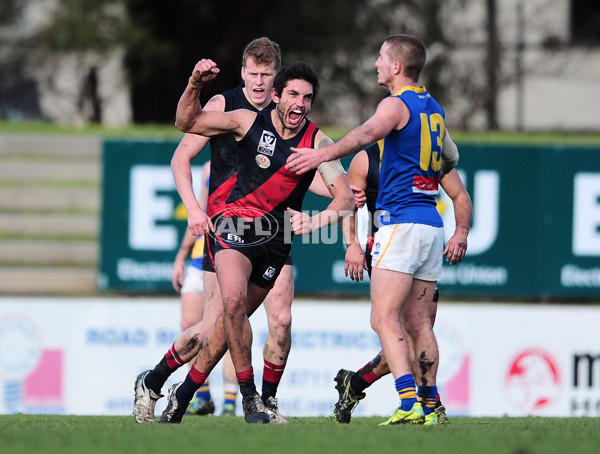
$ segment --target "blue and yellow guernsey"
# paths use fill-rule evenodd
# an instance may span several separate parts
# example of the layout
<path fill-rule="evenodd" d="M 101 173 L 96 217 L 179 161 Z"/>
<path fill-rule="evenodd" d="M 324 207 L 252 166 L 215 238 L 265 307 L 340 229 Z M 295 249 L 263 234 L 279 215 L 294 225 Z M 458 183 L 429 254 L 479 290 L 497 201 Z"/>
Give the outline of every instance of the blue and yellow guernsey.
<path fill-rule="evenodd" d="M 436 196 L 441 175 L 442 142 L 444 135 L 444 111 L 434 98 L 432 98 L 425 87 L 408 86 L 393 94 L 404 102 L 410 112 L 410 119 L 404 128 L 390 132 L 380 144 L 381 154 L 381 162 L 379 188 L 377 203 L 380 225 L 403 223 L 417 223 L 439 227 L 443 226 L 442 220 L 436 208 Z"/>
<path fill-rule="evenodd" d="M 205 238 L 203 234 L 197 238 L 192 249 L 190 266 L 197 268 L 201 270 L 203 269 L 203 258 L 204 244 Z"/>

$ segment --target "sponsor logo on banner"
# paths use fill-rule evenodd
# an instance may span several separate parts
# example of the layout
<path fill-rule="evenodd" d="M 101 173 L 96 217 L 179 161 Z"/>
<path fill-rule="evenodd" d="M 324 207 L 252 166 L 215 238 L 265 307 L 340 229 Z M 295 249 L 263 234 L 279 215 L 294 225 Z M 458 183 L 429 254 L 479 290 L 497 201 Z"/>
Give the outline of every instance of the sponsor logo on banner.
<path fill-rule="evenodd" d="M 572 250 L 574 256 L 600 256 L 600 173 L 591 173 L 581 172 L 574 175 L 573 216 L 573 227 Z M 600 283 L 597 279 L 595 287 L 600 287 Z"/>
<path fill-rule="evenodd" d="M 175 251 L 179 245 L 179 233 L 176 226 L 176 217 L 181 218 L 180 214 L 176 216 L 179 200 L 174 182 L 171 168 L 167 165 L 136 165 L 131 168 L 130 175 L 128 245 L 133 251 Z M 193 181 L 198 182 L 202 180 L 198 169 L 192 168 Z"/>
<path fill-rule="evenodd" d="M 179 336 L 178 332 L 165 329 L 159 329 L 155 331 L 144 328 L 127 328 L 111 326 L 94 327 L 87 328 L 85 335 L 86 346 L 92 348 L 109 348 L 107 349 L 128 347 L 145 348 L 149 346 L 160 346 L 158 347 L 170 346 L 174 340 Z"/>
<path fill-rule="evenodd" d="M 64 413 L 63 378 L 63 350 L 43 349 L 38 333 L 38 327 L 26 317 L 19 314 L 9 314 L 0 319 L 0 379 L 2 406 L 10 413 L 21 413 L 60 414 Z"/>
<path fill-rule="evenodd" d="M 558 400 L 562 385 L 557 361 L 548 353 L 541 349 L 533 348 L 522 351 L 509 364 L 504 384 L 506 395 L 510 404 L 517 410 L 524 414 L 536 414 L 542 409 L 554 403 Z"/>
<path fill-rule="evenodd" d="M 571 395 L 570 408 L 571 416 L 600 416 L 600 351 L 592 352 L 587 351 L 573 353 L 572 358 L 572 366 L 573 376 L 571 382 Z"/>
<path fill-rule="evenodd" d="M 439 366 L 437 377 L 437 381 L 444 404 L 449 412 L 456 415 L 465 415 L 469 413 L 470 395 L 469 391 L 470 381 L 470 356 L 465 349 L 463 344 L 458 334 L 456 326 L 446 324 L 437 320 L 434 329 L 438 345 L 440 358 L 443 358 Z"/>

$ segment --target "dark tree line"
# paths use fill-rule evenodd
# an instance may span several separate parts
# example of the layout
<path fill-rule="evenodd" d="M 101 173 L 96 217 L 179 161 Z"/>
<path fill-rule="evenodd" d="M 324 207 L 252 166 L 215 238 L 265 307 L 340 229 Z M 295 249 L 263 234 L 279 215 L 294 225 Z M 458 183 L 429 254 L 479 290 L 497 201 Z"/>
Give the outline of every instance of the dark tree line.
<path fill-rule="evenodd" d="M 284 65 L 298 59 L 309 61 L 327 79 L 345 85 L 352 96 L 364 96 L 363 81 L 354 80 L 354 71 L 347 66 L 360 65 L 365 49 L 374 61 L 378 47 L 369 46 L 369 41 L 378 42 L 382 39 L 375 31 L 381 24 L 379 16 L 364 6 L 365 1 L 353 0 L 306 0 L 302 2 L 254 0 L 219 2 L 199 2 L 192 0 L 165 1 L 126 0 L 131 36 L 126 60 L 132 86 L 134 113 L 137 122 L 167 122 L 173 120 L 174 108 L 195 63 L 202 57 L 213 58 L 223 70 L 216 81 L 205 88 L 204 99 L 234 86 L 240 82 L 241 55 L 244 47 L 251 39 L 266 35 L 281 45 Z"/>
<path fill-rule="evenodd" d="M 408 33 L 421 37 L 428 47 L 439 50 L 431 53 L 423 77 L 429 90 L 444 106 L 450 103 L 450 83 L 455 88 L 461 83 L 453 77 L 448 55 L 454 44 L 445 34 L 448 11 L 444 0 L 305 0 L 301 2 L 289 0 L 240 0 L 218 1 L 175 0 L 56 0 L 56 8 L 50 9 L 47 24 L 33 33 L 11 36 L 0 33 L 0 94 L 27 97 L 35 104 L 35 83 L 27 73 L 39 61 L 48 61 L 54 55 L 92 51 L 101 54 L 120 48 L 125 50 L 124 62 L 129 83 L 134 123 L 169 123 L 173 121 L 177 102 L 195 63 L 202 57 L 213 58 L 221 68 L 221 75 L 204 89 L 202 101 L 240 83 L 241 53 L 249 40 L 265 35 L 280 43 L 284 65 L 300 59 L 311 63 L 319 73 L 322 90 L 310 117 L 326 124 L 354 124 L 369 117 L 385 90 L 376 85 L 374 62 L 382 41 L 391 34 Z M 98 99 L 96 70 L 93 66 L 85 77 L 79 103 L 91 113 L 90 121 L 98 121 L 102 114 L 102 106 Z M 3 26 L 18 21 L 25 3 L 19 0 L 0 0 L 0 32 Z M 486 106 L 494 115 L 493 98 Z M 6 103 L 0 99 L 0 118 L 4 117 L 2 107 Z M 455 7 L 468 0 L 452 0 Z"/>

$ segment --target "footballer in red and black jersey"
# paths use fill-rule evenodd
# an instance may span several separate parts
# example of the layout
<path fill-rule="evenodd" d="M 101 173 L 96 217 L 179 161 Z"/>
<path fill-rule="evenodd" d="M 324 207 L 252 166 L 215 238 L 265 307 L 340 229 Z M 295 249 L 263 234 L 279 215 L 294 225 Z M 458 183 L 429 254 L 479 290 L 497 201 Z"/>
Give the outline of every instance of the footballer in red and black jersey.
<path fill-rule="evenodd" d="M 238 143 L 238 169 L 235 184 L 227 200 L 226 208 L 215 224 L 217 241 L 215 250 L 233 248 L 245 255 L 252 261 L 258 259 L 262 265 L 253 267 L 252 282 L 261 287 L 268 288 L 274 282 L 290 251 L 293 236 L 287 212 L 288 207 L 300 212 L 304 197 L 309 188 L 315 173 L 315 169 L 300 176 L 284 168 L 292 147 L 314 147 L 318 127 L 307 119 L 301 131 L 289 139 L 284 139 L 277 133 L 271 117 L 271 111 L 264 110 L 259 112 L 253 124 L 247 133 Z M 269 276 L 264 276 L 265 270 L 272 270 Z"/>
<path fill-rule="evenodd" d="M 238 146 L 234 137 L 230 135 L 214 136 L 210 139 L 211 159 L 211 173 L 209 182 L 206 214 L 213 220 L 222 213 L 227 199 L 235 184 L 238 165 Z M 243 109 L 258 112 L 255 106 L 250 103 L 243 92 L 243 84 L 235 88 L 221 93 L 225 100 L 225 106 L 224 111 L 230 111 L 238 109 Z M 214 272 L 214 236 L 208 234 L 204 250 L 204 271 Z M 275 103 L 273 101 L 263 110 L 270 110 L 275 107 Z"/>

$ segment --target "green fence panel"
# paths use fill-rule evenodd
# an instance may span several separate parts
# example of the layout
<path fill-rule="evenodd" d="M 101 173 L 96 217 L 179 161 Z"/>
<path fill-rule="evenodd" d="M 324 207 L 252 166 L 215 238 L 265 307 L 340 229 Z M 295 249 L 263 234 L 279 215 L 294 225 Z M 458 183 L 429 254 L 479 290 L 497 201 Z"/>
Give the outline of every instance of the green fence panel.
<path fill-rule="evenodd" d="M 444 265 L 440 288 L 444 296 L 469 297 L 558 299 L 565 298 L 598 299 L 600 285 L 600 147 L 500 145 L 460 145 L 460 161 L 457 168 L 473 201 L 474 213 L 467 256 L 461 264 L 452 267 Z M 177 141 L 113 141 L 104 142 L 103 165 L 104 172 L 100 287 L 109 290 L 137 292 L 171 292 L 171 267 L 182 235 L 186 227 L 185 214 L 173 183 L 169 163 Z M 344 276 L 344 245 L 339 226 L 333 226 L 311 235 L 295 238 L 292 252 L 295 268 L 295 288 L 297 294 L 318 293 L 345 295 L 368 295 L 369 282 L 354 283 Z M 438 206 L 444 220 L 446 239 L 452 235 L 454 223 L 452 205 L 442 192 Z M 323 209 L 329 201 L 309 193 L 302 208 L 309 211 Z M 211 153 L 204 151 L 194 166 L 196 173 Z M 347 169 L 350 161 L 348 157 L 342 161 Z"/>
<path fill-rule="evenodd" d="M 132 141 L 106 140 L 103 145 L 103 183 L 99 285 L 101 289 L 129 292 L 172 292 L 171 275 L 173 262 L 186 226 L 186 214 L 175 187 L 170 167 L 170 160 L 179 141 Z M 195 181 L 200 181 L 201 164 L 209 158 L 210 153 L 203 150 L 194 166 Z"/>

